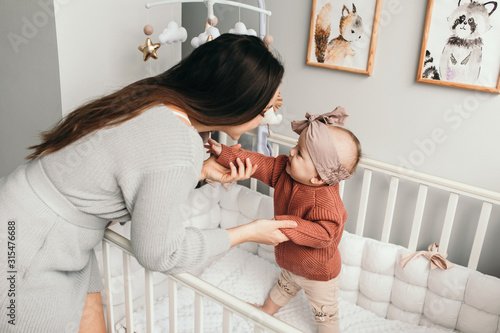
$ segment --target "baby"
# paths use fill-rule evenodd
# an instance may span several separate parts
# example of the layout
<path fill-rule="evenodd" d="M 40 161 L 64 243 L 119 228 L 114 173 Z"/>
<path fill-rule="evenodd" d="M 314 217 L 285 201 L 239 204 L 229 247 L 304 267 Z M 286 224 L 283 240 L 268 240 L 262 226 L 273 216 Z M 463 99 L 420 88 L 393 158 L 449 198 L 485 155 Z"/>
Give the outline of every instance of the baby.
<path fill-rule="evenodd" d="M 342 128 L 345 119 L 348 115 L 343 107 L 337 107 L 334 111 L 321 115 L 306 114 L 307 121 L 292 121 L 292 129 L 300 135 L 297 146 L 290 150 L 289 156 L 281 155 L 275 158 L 218 144 L 212 139 L 207 147 L 216 155 L 220 164 L 227 166 L 238 158 L 243 159 L 250 158 L 251 162 L 258 165 L 253 177 L 275 188 L 274 197 L 274 211 L 276 220 L 294 220 L 298 224 L 297 228 L 280 230 L 290 239 L 275 247 L 275 255 L 277 263 L 282 269 L 279 279 L 261 309 L 267 313 L 272 315 L 285 305 L 303 288 L 310 303 L 320 332 L 339 332 L 338 306 L 339 275 L 341 267 L 341 259 L 338 249 L 347 216 L 346 210 L 340 198 L 338 182 L 350 178 L 356 167 L 361 156 L 361 147 L 358 139 L 349 130 Z"/>

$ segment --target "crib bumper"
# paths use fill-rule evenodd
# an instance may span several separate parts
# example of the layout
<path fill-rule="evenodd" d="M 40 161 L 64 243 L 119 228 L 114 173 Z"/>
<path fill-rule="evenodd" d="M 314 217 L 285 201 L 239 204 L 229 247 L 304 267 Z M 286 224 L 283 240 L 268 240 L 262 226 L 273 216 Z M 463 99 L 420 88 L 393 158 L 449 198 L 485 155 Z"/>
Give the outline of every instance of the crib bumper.
<path fill-rule="evenodd" d="M 409 252 L 407 248 L 359 236 L 345 231 L 339 247 L 342 257 L 341 290 L 340 295 L 343 299 L 360 306 L 384 318 L 430 327 L 441 328 L 450 331 L 492 333 L 500 333 L 500 279 L 457 265 L 449 270 L 431 269 L 429 261 L 423 257 L 413 260 L 403 269 L 400 264 L 401 256 Z M 273 218 L 272 198 L 238 185 L 232 186 L 227 189 L 219 184 L 215 187 L 207 185 L 193 191 L 188 200 L 182 207 L 184 222 L 187 227 L 209 228 L 228 228 L 240 225 L 259 218 Z M 273 247 L 251 243 L 244 243 L 241 247 L 275 264 Z"/>
<path fill-rule="evenodd" d="M 403 269 L 400 263 L 402 255 L 411 252 L 404 247 L 358 236 L 345 231 L 339 247 L 342 257 L 341 294 L 342 298 L 365 308 L 384 318 L 448 330 L 457 330 L 464 333 L 481 332 L 500 333 L 500 279 L 486 275 L 459 265 L 447 270 L 431 269 L 429 261 L 423 257 L 413 260 Z M 269 218 L 273 216 L 273 207 L 271 198 L 241 186 L 235 186 L 227 190 L 222 188 L 220 192 L 221 226 L 227 228 L 242 224 L 257 218 Z M 254 244 L 245 248 L 274 263 L 274 247 Z"/>

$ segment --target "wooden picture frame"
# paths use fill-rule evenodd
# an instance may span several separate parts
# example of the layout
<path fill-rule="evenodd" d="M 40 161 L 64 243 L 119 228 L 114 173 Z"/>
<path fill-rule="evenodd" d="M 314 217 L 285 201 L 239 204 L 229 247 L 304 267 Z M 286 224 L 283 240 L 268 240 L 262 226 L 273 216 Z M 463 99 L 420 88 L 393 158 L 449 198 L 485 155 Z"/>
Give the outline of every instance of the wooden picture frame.
<path fill-rule="evenodd" d="M 500 8 L 497 7 L 499 0 L 482 0 L 485 2 L 470 2 L 470 0 L 428 0 L 428 5 L 417 76 L 417 82 L 495 93 L 500 93 L 500 32 Z"/>
<path fill-rule="evenodd" d="M 313 0 L 311 16 L 309 39 L 306 64 L 308 65 L 368 75 L 372 74 L 382 6 L 382 0 Z"/>

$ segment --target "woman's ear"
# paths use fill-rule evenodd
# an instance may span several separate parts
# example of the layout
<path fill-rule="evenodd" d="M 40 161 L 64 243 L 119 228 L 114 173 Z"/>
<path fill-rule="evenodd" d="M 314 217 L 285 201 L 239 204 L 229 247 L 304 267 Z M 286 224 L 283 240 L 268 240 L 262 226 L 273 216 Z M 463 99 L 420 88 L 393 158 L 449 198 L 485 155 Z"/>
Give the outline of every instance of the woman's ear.
<path fill-rule="evenodd" d="M 318 186 L 320 185 L 324 185 L 325 183 L 326 182 L 319 177 L 320 176 L 316 176 L 312 178 L 311 177 L 310 182 L 314 185 Z"/>

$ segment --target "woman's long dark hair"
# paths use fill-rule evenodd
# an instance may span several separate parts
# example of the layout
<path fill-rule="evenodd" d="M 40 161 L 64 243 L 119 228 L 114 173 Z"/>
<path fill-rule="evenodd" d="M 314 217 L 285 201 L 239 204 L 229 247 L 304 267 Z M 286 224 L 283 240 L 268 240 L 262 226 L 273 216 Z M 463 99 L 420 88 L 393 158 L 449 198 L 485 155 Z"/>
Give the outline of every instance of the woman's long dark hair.
<path fill-rule="evenodd" d="M 224 34 L 214 40 L 206 43 L 194 50 L 190 55 L 162 74 L 135 82 L 116 92 L 81 106 L 69 114 L 50 130 L 42 134 L 42 144 L 29 147 L 35 150 L 27 159 L 34 159 L 58 150 L 90 133 L 102 128 L 120 124 L 140 114 L 150 107 L 160 104 L 171 104 L 183 110 L 193 119 L 207 126 L 227 126 L 244 124 L 259 115 L 269 103 L 282 80 L 284 69 L 280 62 L 275 58 L 259 38 L 245 35 Z"/>

